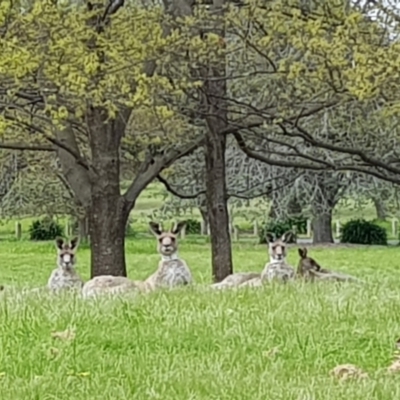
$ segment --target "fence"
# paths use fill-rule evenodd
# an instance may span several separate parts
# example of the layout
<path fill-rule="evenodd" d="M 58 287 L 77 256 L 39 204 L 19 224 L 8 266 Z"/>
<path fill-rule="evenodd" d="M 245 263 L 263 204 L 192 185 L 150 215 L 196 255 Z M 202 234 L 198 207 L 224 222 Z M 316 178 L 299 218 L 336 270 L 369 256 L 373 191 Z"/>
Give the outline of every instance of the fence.
<path fill-rule="evenodd" d="M 399 229 L 399 222 L 397 218 L 392 218 L 391 225 L 392 236 L 398 239 Z M 236 225 L 230 225 L 230 230 L 233 240 L 237 241 L 242 233 L 244 232 L 240 232 L 240 228 Z M 341 224 L 340 220 L 334 220 L 334 237 L 339 239 L 341 232 Z M 23 234 L 21 222 L 15 222 L 15 235 L 16 239 L 21 239 Z M 254 221 L 252 231 L 250 234 L 248 231 L 244 234 L 247 236 L 253 236 L 258 237 L 259 229 L 258 223 Z M 311 220 L 307 220 L 307 231 L 305 235 L 302 235 L 303 238 L 312 238 L 312 227 Z M 209 227 L 204 226 L 204 220 L 201 223 L 201 235 L 208 236 L 210 235 Z M 65 227 L 66 236 L 70 236 L 72 231 L 70 223 L 66 222 Z M 186 235 L 185 228 L 181 232 L 181 236 L 183 239 Z"/>

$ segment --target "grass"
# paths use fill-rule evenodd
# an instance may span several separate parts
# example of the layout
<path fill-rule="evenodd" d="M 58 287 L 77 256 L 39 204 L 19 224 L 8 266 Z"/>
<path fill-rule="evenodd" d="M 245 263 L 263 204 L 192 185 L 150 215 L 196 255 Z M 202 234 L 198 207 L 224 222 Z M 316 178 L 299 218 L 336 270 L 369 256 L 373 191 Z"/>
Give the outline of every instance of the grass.
<path fill-rule="evenodd" d="M 324 266 L 365 278 L 366 284 L 273 285 L 260 289 L 210 293 L 205 286 L 210 282 L 210 249 L 203 239 L 188 237 L 181 245 L 180 253 L 190 266 L 198 283 L 195 287 L 137 297 L 122 297 L 91 302 L 69 295 L 18 295 L 11 291 L 0 299 L 0 399 L 105 400 L 143 399 L 182 400 L 194 399 L 237 400 L 309 400 L 316 399 L 389 400 L 400 398 L 400 376 L 387 374 L 386 369 L 393 357 L 394 345 L 400 334 L 399 291 L 400 261 L 398 248 L 371 247 L 361 248 L 313 248 L 308 252 Z M 0 242 L 0 283 L 16 286 L 32 286 L 45 284 L 55 262 L 55 250 L 52 243 L 6 242 Z M 127 242 L 127 257 L 130 278 L 143 279 L 155 269 L 158 261 L 155 239 L 143 238 Z M 234 259 L 236 270 L 260 270 L 266 259 L 266 248 L 250 242 L 239 243 L 234 246 Z M 365 379 L 340 382 L 329 374 L 333 367 L 346 363 L 354 363 L 370 375 Z M 78 269 L 84 278 L 88 279 L 89 251 L 84 247 L 79 250 Z M 52 338 L 52 332 L 62 332 L 75 331 L 75 338 Z M 297 265 L 297 252 L 291 247 L 288 261 Z"/>

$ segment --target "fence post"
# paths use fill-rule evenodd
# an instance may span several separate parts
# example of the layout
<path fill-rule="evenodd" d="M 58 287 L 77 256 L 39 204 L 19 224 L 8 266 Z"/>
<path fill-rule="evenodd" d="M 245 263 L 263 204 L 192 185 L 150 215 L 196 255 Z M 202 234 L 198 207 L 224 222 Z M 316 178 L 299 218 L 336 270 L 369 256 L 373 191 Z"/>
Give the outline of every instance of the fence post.
<path fill-rule="evenodd" d="M 310 238 L 312 237 L 312 234 L 311 221 L 309 218 L 307 221 L 307 237 Z"/>
<path fill-rule="evenodd" d="M 253 232 L 254 236 L 258 236 L 258 225 L 257 221 L 254 221 L 253 228 Z"/>
<path fill-rule="evenodd" d="M 234 241 L 238 241 L 239 239 L 239 228 L 236 226 L 234 226 L 233 229 L 233 235 Z"/>
<path fill-rule="evenodd" d="M 181 239 L 185 239 L 186 235 L 186 226 L 182 226 L 184 227 L 182 228 L 180 234 L 181 232 Z"/>
<path fill-rule="evenodd" d="M 339 238 L 340 236 L 341 231 L 341 227 L 340 220 L 337 220 L 336 223 L 336 238 Z"/>
<path fill-rule="evenodd" d="M 65 225 L 65 236 L 68 237 L 70 236 L 70 225 L 69 220 L 66 220 Z"/>
<path fill-rule="evenodd" d="M 297 227 L 296 225 L 292 225 L 291 230 L 294 236 L 294 239 L 296 243 L 297 241 Z"/>
<path fill-rule="evenodd" d="M 20 222 L 18 222 L 20 221 L 16 222 L 15 227 L 15 235 L 17 240 L 20 240 L 22 237 L 22 226 Z"/>
<path fill-rule="evenodd" d="M 397 237 L 398 233 L 398 220 L 394 218 L 392 220 L 392 233 L 393 237 Z"/>

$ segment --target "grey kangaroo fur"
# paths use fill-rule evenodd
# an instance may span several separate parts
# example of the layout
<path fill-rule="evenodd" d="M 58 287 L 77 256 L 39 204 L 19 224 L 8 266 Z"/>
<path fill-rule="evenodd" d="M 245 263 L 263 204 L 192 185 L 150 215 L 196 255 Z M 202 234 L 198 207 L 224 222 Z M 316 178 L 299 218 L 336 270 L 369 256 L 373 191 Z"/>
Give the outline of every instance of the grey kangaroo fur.
<path fill-rule="evenodd" d="M 76 252 L 79 246 L 79 238 L 77 237 L 73 238 L 70 242 L 66 241 L 62 238 L 58 237 L 55 241 L 57 252 L 57 267 L 51 274 L 47 284 L 47 288 L 53 291 L 57 291 L 65 289 L 81 289 L 83 285 L 83 281 L 77 272 L 75 268 L 77 261 Z"/>
<path fill-rule="evenodd" d="M 248 286 L 253 287 L 262 286 L 264 283 L 278 280 L 285 282 L 294 278 L 295 274 L 294 268 L 286 262 L 287 251 L 287 247 L 286 245 L 293 233 L 288 231 L 279 238 L 275 238 L 274 234 L 271 233 L 267 233 L 268 250 L 269 253 L 270 261 L 266 263 L 262 272 L 260 273 L 251 272 L 247 273 L 235 273 L 230 275 L 220 282 L 211 285 L 212 288 L 221 289 L 235 287 L 243 287 Z"/>
<path fill-rule="evenodd" d="M 161 257 L 156 271 L 145 280 L 145 283 L 150 290 L 153 290 L 157 288 L 171 288 L 184 285 L 189 285 L 193 283 L 193 279 L 191 271 L 186 263 L 178 254 L 178 235 L 185 226 L 187 222 L 183 221 L 173 225 L 169 231 L 164 230 L 160 223 L 154 222 L 149 222 L 149 227 L 151 231 L 157 239 L 157 249 Z"/>

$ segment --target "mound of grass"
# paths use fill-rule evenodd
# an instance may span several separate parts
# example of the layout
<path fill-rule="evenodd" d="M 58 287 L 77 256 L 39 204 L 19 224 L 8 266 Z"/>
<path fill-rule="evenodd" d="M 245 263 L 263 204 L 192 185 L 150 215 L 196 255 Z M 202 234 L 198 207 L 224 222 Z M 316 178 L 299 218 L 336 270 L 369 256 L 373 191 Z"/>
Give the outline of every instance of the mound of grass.
<path fill-rule="evenodd" d="M 145 296 L 88 301 L 66 294 L 54 297 L 47 295 L 4 293 L 0 296 L 0 397 L 6 400 L 25 399 L 91 400 L 158 399 L 289 400 L 312 399 L 336 400 L 395 399 L 400 395 L 399 377 L 386 374 L 385 369 L 391 362 L 395 342 L 400 332 L 400 314 L 396 311 L 400 298 L 398 287 L 400 271 L 396 248 L 330 249 L 312 249 L 309 254 L 326 267 L 354 274 L 368 281 L 365 285 L 345 284 L 339 285 L 323 283 L 312 285 L 296 283 L 240 291 L 210 292 L 204 286 L 210 282 L 210 247 L 200 241 L 186 241 L 181 242 L 180 253 L 192 268 L 197 282 L 204 285 L 167 292 L 162 291 Z M 55 263 L 54 243 L 2 243 L 0 250 L 0 283 L 20 286 L 44 284 Z M 156 268 L 158 258 L 154 239 L 137 239 L 127 242 L 127 254 L 130 277 L 143 279 Z M 253 243 L 235 246 L 234 259 L 237 270 L 261 270 L 267 258 L 265 246 L 258 246 Z M 329 374 L 336 365 L 353 363 L 368 373 L 370 377 L 357 381 L 340 382 Z M 89 251 L 82 248 L 78 253 L 79 270 L 84 278 L 88 277 Z M 289 250 L 289 262 L 297 265 L 296 247 Z"/>

